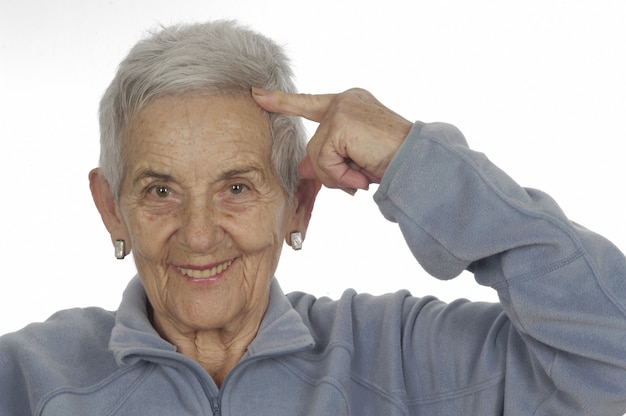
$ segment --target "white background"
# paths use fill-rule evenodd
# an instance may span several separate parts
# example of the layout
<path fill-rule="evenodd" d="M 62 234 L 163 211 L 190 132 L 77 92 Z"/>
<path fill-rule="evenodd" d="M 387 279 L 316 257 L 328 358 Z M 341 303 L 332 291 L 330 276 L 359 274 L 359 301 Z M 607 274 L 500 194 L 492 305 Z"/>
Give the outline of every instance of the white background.
<path fill-rule="evenodd" d="M 621 0 L 567 1 L 544 0 L 516 1 L 341 1 L 143 0 L 2 0 L 0 7 L 0 264 L 0 334 L 19 329 L 29 322 L 46 319 L 53 311 L 76 306 L 98 306 L 116 310 L 122 291 L 134 273 L 132 258 L 115 261 L 109 237 L 92 203 L 86 175 L 98 160 L 97 105 L 119 62 L 146 30 L 164 24 L 226 18 L 239 20 L 284 44 L 294 64 L 300 91 L 313 93 L 338 92 L 358 85 L 370 90 L 383 102 L 410 120 L 453 122 L 465 133 L 472 147 L 483 152 L 524 186 L 543 189 L 556 198 L 570 217 L 626 248 L 626 214 L 624 142 L 626 138 L 626 2 Z M 479 287 L 468 274 L 450 282 L 439 282 L 425 274 L 414 261 L 395 225 L 383 220 L 371 198 L 373 192 L 359 192 L 355 198 L 328 189 L 320 194 L 304 249 L 296 254 L 286 247 L 277 274 L 285 291 L 302 290 L 335 297 L 349 286 L 365 292 L 382 293 L 408 287 L 417 296 L 433 294 L 446 300 L 465 297 L 475 300 L 496 300 L 490 289 Z"/>

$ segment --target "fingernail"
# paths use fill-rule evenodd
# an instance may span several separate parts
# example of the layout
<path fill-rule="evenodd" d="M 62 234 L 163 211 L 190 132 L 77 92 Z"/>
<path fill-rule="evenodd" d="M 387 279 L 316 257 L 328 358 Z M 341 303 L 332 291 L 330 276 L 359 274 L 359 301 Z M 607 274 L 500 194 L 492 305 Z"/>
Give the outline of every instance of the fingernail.
<path fill-rule="evenodd" d="M 344 187 L 340 188 L 340 189 L 352 196 L 356 195 L 357 189 L 351 188 L 342 188 Z"/>

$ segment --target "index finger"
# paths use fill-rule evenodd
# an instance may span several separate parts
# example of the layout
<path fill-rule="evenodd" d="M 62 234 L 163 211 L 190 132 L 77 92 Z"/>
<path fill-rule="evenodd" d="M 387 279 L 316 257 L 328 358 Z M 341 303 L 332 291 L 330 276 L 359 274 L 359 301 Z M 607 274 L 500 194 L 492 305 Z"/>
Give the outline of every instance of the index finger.
<path fill-rule="evenodd" d="M 321 122 L 325 116 L 328 109 L 336 96 L 336 94 L 319 94 L 321 95 L 287 93 L 276 90 L 267 90 L 255 87 L 252 87 L 252 97 L 259 106 L 268 112 L 285 114 L 289 115 L 300 116 L 312 121 Z"/>

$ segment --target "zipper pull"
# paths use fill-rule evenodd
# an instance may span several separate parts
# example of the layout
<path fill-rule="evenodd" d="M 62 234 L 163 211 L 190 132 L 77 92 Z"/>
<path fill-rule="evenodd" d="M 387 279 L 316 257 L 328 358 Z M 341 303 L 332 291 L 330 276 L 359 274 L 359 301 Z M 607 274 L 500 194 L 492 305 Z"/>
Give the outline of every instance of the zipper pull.
<path fill-rule="evenodd" d="M 220 416 L 221 412 L 220 410 L 220 406 L 218 401 L 217 398 L 212 401 L 213 412 L 213 416 Z"/>

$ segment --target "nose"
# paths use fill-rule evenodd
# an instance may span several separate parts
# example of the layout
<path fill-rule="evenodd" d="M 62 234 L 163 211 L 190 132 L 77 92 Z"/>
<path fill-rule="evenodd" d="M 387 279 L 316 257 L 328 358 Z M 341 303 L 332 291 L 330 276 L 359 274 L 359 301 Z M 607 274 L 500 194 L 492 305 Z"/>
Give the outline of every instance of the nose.
<path fill-rule="evenodd" d="M 187 204 L 181 217 L 181 225 L 179 231 L 179 236 L 181 244 L 186 247 L 189 251 L 198 254 L 203 254 L 208 252 L 218 244 L 224 237 L 224 231 L 219 225 L 218 214 L 214 208 L 208 203 L 202 200 L 196 200 Z"/>

